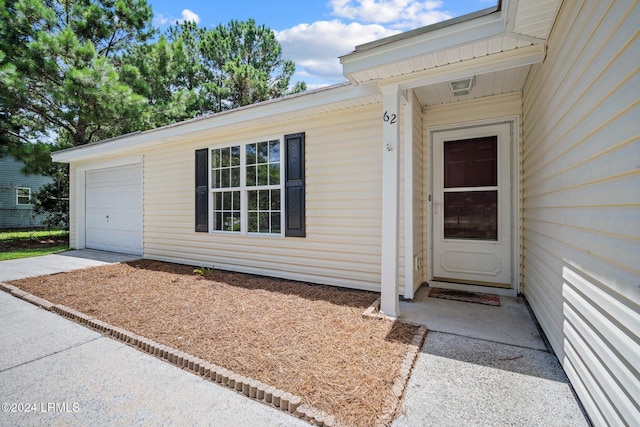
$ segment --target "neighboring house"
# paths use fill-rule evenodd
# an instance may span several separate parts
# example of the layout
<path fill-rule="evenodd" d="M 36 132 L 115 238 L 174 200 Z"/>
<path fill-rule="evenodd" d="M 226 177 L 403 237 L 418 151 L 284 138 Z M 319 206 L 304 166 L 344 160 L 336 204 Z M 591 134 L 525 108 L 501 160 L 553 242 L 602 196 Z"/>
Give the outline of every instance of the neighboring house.
<path fill-rule="evenodd" d="M 639 37 L 640 8 L 637 1 L 510 0 L 490 9 L 360 46 L 341 58 L 347 83 L 55 153 L 54 160 L 71 164 L 71 245 L 138 254 L 146 258 L 205 266 L 381 292 L 381 311 L 397 316 L 399 295 L 411 299 L 420 284 L 508 295 L 524 293 L 592 421 L 598 425 L 636 424 L 640 416 L 640 190 Z"/>
<path fill-rule="evenodd" d="M 28 228 L 39 227 L 43 225 L 44 216 L 35 214 L 33 210 L 32 200 L 32 196 L 44 185 L 51 182 L 51 178 L 38 175 L 26 175 L 21 172 L 24 164 L 10 156 L 0 157 L 0 229 Z"/>

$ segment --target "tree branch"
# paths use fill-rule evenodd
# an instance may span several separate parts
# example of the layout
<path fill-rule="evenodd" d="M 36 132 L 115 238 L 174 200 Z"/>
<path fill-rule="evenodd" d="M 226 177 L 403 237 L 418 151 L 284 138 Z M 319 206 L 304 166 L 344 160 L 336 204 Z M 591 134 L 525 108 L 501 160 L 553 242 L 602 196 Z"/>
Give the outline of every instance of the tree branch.
<path fill-rule="evenodd" d="M 32 112 L 39 116 L 43 119 L 48 122 L 56 125 L 68 131 L 69 133 L 74 134 L 75 132 L 74 128 L 68 124 L 61 121 L 53 117 L 48 115 L 44 110 L 39 108 L 35 106 L 24 106 L 25 110 Z"/>
<path fill-rule="evenodd" d="M 19 139 L 25 142 L 30 143 L 31 141 L 27 138 L 13 131 L 6 129 L 5 132 L 10 135 Z"/>
<path fill-rule="evenodd" d="M 115 37 L 116 37 L 116 32 L 119 30 L 115 30 L 112 34 L 110 39 L 106 46 L 106 47 L 103 54 L 101 54 L 105 57 L 108 57 L 109 55 L 110 50 L 113 45 Z"/>
<path fill-rule="evenodd" d="M 35 97 L 39 98 L 43 103 L 47 104 L 50 108 L 55 110 L 58 112 L 62 113 L 64 112 L 63 108 L 50 99 L 43 93 L 29 86 L 25 86 L 27 87 L 27 91 L 33 95 Z"/>
<path fill-rule="evenodd" d="M 96 128 L 88 134 L 87 141 L 91 141 L 92 137 L 100 130 L 101 130 L 101 126 L 99 123 Z"/>

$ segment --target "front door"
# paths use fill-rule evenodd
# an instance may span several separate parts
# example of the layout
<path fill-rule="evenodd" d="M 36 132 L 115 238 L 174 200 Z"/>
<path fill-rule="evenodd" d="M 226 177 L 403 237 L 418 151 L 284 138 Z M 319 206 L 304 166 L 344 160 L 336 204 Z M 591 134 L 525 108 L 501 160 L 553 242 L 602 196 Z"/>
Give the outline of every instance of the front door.
<path fill-rule="evenodd" d="M 511 128 L 509 123 L 433 132 L 433 222 L 433 279 L 438 281 L 502 287 L 511 287 L 512 268 L 511 261 L 511 164 L 510 160 Z"/>

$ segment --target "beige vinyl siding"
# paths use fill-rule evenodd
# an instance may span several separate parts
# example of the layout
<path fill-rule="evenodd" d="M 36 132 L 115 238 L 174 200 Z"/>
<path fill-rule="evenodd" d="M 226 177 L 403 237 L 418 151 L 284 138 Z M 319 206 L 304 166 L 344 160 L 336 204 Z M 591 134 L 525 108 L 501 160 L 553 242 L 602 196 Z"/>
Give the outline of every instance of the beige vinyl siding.
<path fill-rule="evenodd" d="M 431 174 L 430 166 L 431 158 L 426 121 L 426 108 L 423 108 L 421 121 L 422 129 L 422 135 L 421 150 L 422 154 L 421 171 L 421 178 L 423 183 L 422 188 L 422 199 L 424 200 L 422 222 L 422 234 L 421 238 L 423 250 L 422 275 L 423 282 L 428 282 L 430 270 L 429 271 L 431 253 L 430 240 L 430 228 L 432 222 L 430 216 L 430 204 L 429 199 L 431 180 L 430 174 Z"/>
<path fill-rule="evenodd" d="M 521 115 L 522 107 L 522 94 L 518 92 L 509 94 L 497 95 L 474 100 L 462 101 L 457 103 L 438 106 L 427 106 L 424 110 L 424 118 L 425 136 L 429 127 L 445 125 L 454 125 L 460 123 L 464 123 L 510 116 L 517 116 Z"/>
<path fill-rule="evenodd" d="M 640 418 L 640 167 L 640 149 L 638 96 L 640 92 L 638 23 L 640 19 L 639 1 L 593 2 L 564 1 L 548 43 L 548 53 L 544 62 L 533 67 L 524 88 L 523 145 L 523 173 L 522 178 L 524 229 L 524 292 L 594 425 L 634 425 Z"/>
<path fill-rule="evenodd" d="M 424 184 L 423 180 L 422 149 L 423 142 L 422 111 L 419 100 L 414 96 L 411 114 L 412 135 L 406 135 L 404 124 L 400 126 L 399 157 L 399 208 L 398 212 L 399 218 L 399 248 L 398 271 L 399 291 L 400 295 L 405 295 L 405 286 L 411 286 L 414 292 L 423 282 L 423 270 L 415 270 L 414 256 L 423 259 L 423 221 L 424 209 L 423 188 Z M 406 238 L 407 227 L 406 222 L 406 209 L 405 200 L 407 196 L 412 197 L 413 208 L 412 213 L 413 228 L 412 233 L 412 258 L 407 260 L 405 253 L 405 247 L 410 242 Z M 412 181 L 412 195 L 407 194 L 405 170 L 405 146 L 409 142 L 412 146 L 412 166 L 413 170 Z M 412 283 L 407 283 L 407 278 L 405 274 L 405 264 L 409 262 L 414 270 Z M 404 118 L 407 105 L 402 105 L 399 117 Z M 409 136 L 412 140 L 408 141 Z"/>
<path fill-rule="evenodd" d="M 398 142 L 398 171 L 399 175 L 398 186 L 398 223 L 399 221 L 398 234 L 398 289 L 399 295 L 405 295 L 406 276 L 405 265 L 406 260 L 405 249 L 407 243 L 406 234 L 407 223 L 406 218 L 406 206 L 405 163 L 405 147 L 407 137 L 403 121 L 406 113 L 407 105 L 402 103 L 399 113 L 400 134 L 400 138 Z"/>
<path fill-rule="evenodd" d="M 412 112 L 413 118 L 412 127 L 413 125 L 413 147 L 412 151 L 413 157 L 412 161 L 413 167 L 413 254 L 420 259 L 422 264 L 422 270 L 415 270 L 416 266 L 414 264 L 414 275 L 413 288 L 415 292 L 422 283 L 426 281 L 426 277 L 424 275 L 426 263 L 426 253 L 423 239 L 425 228 L 424 220 L 426 215 L 426 201 L 424 188 L 426 188 L 425 172 L 426 170 L 423 166 L 425 153 L 423 149 L 424 134 L 423 131 L 423 114 L 418 100 L 415 96 L 413 103 L 414 107 Z"/>
<path fill-rule="evenodd" d="M 423 123 L 424 129 L 424 145 L 423 149 L 425 177 L 425 183 L 423 195 L 424 200 L 428 200 L 428 196 L 431 178 L 428 135 L 429 127 L 466 125 L 472 122 L 505 118 L 516 116 L 520 117 L 522 113 L 522 94 L 518 92 L 494 96 L 439 106 L 425 107 Z M 426 256 L 430 257 L 428 242 L 431 224 L 428 220 L 424 230 L 423 239 Z M 425 258 L 424 269 L 425 281 L 429 276 L 427 258 Z M 516 203 L 515 197 L 511 203 Z M 513 226 L 517 225 L 517 218 Z M 518 130 L 519 135 L 522 130 Z"/>
<path fill-rule="evenodd" d="M 144 253 L 148 258 L 193 264 L 313 282 L 371 290 L 380 290 L 381 227 L 381 165 L 379 104 L 320 115 L 270 126 L 255 127 L 229 133 L 214 134 L 205 139 L 183 141 L 145 152 Z M 292 238 L 194 233 L 194 150 L 201 148 L 238 143 L 248 139 L 268 137 L 299 132 L 306 132 L 306 238 Z"/>

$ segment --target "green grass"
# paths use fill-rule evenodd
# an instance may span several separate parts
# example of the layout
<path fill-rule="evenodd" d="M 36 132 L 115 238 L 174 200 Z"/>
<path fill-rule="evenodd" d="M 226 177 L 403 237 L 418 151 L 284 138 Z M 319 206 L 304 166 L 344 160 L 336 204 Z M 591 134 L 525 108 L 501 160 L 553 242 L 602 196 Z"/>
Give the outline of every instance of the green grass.
<path fill-rule="evenodd" d="M 0 261 L 22 258 L 41 256 L 64 251 L 69 249 L 67 245 L 58 245 L 49 247 L 37 248 L 27 248 L 11 250 L 5 250 L 12 247 L 10 242 L 20 241 L 22 242 L 32 240 L 43 240 L 67 236 L 69 232 L 65 230 L 6 230 L 0 232 L 0 243 L 8 244 L 3 250 L 0 244 Z"/>
<path fill-rule="evenodd" d="M 34 257 L 56 253 L 64 251 L 70 249 L 65 245 L 57 246 L 45 248 L 31 249 L 24 249 L 8 252 L 0 252 L 0 261 L 15 259 L 21 258 Z"/>
<path fill-rule="evenodd" d="M 70 233 L 66 230 L 28 230 L 26 231 L 0 231 L 0 241 L 27 240 L 38 239 L 42 239 L 52 237 L 56 237 L 68 235 Z"/>

